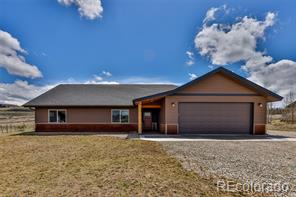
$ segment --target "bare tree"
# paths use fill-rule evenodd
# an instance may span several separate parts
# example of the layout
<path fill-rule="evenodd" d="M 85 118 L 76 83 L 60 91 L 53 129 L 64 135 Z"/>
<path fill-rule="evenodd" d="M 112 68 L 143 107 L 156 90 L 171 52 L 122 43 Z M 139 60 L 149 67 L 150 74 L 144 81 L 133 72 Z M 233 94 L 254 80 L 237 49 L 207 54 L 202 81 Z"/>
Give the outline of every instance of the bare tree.
<path fill-rule="evenodd" d="M 294 92 L 290 91 L 284 99 L 285 111 L 284 109 L 285 116 L 285 120 L 288 122 L 294 123 L 295 121 L 295 111 L 296 105 L 295 100 L 295 96 Z"/>
<path fill-rule="evenodd" d="M 291 123 L 294 124 L 294 119 L 295 119 L 294 115 L 295 111 L 295 96 L 293 92 L 290 92 L 289 96 L 291 101 L 292 101 L 290 105 L 289 106 L 291 113 Z"/>
<path fill-rule="evenodd" d="M 268 123 L 271 123 L 272 122 L 273 108 L 273 103 L 271 102 L 267 104 L 267 119 Z"/>

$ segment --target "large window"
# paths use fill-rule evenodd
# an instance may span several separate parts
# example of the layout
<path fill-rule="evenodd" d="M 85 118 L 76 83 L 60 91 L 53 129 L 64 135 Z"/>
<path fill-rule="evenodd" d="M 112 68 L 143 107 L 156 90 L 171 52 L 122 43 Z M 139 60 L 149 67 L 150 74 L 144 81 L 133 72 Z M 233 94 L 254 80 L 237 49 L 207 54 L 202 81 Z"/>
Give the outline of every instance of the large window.
<path fill-rule="evenodd" d="M 67 116 L 66 111 L 67 110 L 61 109 L 50 109 L 49 112 L 49 122 L 52 123 L 65 123 L 67 119 L 66 116 Z"/>
<path fill-rule="evenodd" d="M 123 109 L 112 109 L 112 123 L 129 123 L 129 110 Z"/>

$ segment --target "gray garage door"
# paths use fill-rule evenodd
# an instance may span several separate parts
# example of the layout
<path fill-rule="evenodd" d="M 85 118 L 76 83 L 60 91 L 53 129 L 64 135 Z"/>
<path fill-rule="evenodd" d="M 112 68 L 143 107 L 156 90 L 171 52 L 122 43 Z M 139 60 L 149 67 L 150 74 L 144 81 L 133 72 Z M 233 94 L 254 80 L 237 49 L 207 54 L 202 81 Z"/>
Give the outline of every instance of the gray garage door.
<path fill-rule="evenodd" d="M 251 134 L 252 117 L 252 103 L 179 103 L 179 130 L 181 134 Z"/>

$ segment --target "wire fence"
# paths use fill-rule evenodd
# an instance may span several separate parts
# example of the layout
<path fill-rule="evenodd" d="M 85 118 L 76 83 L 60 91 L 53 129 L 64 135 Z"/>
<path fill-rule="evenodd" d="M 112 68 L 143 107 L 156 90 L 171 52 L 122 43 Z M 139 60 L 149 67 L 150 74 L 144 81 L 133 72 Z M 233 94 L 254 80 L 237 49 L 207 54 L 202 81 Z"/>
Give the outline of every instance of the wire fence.
<path fill-rule="evenodd" d="M 17 132 L 30 131 L 34 131 L 35 127 L 34 123 L 27 123 L 23 122 L 23 123 L 18 122 L 18 123 L 2 124 L 0 124 L 0 132 L 3 133 Z"/>

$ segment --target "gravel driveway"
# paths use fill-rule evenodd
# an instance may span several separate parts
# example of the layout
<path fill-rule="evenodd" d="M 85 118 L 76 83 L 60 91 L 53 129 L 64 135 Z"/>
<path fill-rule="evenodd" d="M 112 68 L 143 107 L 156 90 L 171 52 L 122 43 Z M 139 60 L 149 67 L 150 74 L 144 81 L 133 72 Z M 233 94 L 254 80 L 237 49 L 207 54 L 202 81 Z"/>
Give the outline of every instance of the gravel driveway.
<path fill-rule="evenodd" d="M 253 180 L 254 181 L 263 183 L 270 182 L 277 182 L 288 183 L 296 187 L 296 142 L 265 142 L 219 141 L 215 142 L 215 141 L 182 142 L 161 142 L 166 150 L 172 155 L 179 159 L 184 167 L 191 170 L 195 170 L 198 173 L 207 177 L 209 176 L 218 178 L 221 177 L 235 179 L 243 183 Z M 272 132 L 273 135 L 278 133 Z"/>

